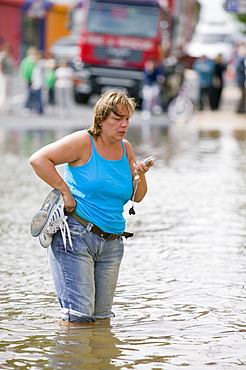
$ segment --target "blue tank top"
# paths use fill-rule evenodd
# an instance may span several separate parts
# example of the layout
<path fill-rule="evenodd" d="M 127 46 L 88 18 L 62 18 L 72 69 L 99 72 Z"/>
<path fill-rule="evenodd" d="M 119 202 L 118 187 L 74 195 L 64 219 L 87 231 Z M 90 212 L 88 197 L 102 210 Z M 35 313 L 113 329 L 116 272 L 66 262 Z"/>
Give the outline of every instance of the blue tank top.
<path fill-rule="evenodd" d="M 124 206 L 131 198 L 133 191 L 132 175 L 124 143 L 121 142 L 123 150 L 123 157 L 118 160 L 108 160 L 99 155 L 96 149 L 92 136 L 88 133 L 90 136 L 92 148 L 90 157 L 87 163 L 83 165 L 74 167 L 67 164 L 65 166 L 65 180 L 69 187 L 77 203 L 75 211 L 79 215 L 86 220 L 91 222 L 106 232 L 117 234 L 122 233 L 125 229 L 125 220 L 123 216 Z"/>

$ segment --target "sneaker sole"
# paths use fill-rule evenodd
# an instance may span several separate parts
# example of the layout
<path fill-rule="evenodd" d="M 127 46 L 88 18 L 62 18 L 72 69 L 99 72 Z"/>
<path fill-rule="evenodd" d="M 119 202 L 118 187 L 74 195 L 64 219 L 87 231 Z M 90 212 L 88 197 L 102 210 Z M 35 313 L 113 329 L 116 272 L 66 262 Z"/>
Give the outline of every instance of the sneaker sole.
<path fill-rule="evenodd" d="M 42 231 L 45 227 L 52 211 L 58 202 L 61 196 L 61 195 L 60 191 L 55 189 L 50 192 L 45 199 L 41 208 L 35 215 L 32 220 L 31 223 L 30 231 L 32 236 L 35 237 L 39 236 Z"/>
<path fill-rule="evenodd" d="M 46 243 L 43 243 L 41 238 L 39 234 L 39 242 L 43 248 L 48 248 L 51 244 L 52 240 L 51 238 L 51 242 L 44 244 Z"/>

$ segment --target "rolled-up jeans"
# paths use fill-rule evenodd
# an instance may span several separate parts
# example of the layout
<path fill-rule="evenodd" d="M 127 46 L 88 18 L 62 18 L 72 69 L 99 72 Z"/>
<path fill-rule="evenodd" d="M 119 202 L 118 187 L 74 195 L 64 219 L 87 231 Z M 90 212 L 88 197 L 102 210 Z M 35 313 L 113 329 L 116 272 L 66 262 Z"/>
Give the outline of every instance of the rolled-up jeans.
<path fill-rule="evenodd" d="M 97 319 L 109 318 L 113 315 L 111 310 L 119 272 L 120 264 L 123 257 L 124 250 L 124 246 L 122 237 L 109 241 L 104 240 L 103 238 L 91 232 L 90 229 L 93 225 L 89 223 L 86 228 L 73 218 L 68 216 L 68 223 L 72 239 L 72 248 L 67 240 L 67 248 L 65 248 L 60 231 L 55 234 L 51 245 L 48 249 L 48 258 L 58 298 L 61 308 L 61 318 L 63 321 L 80 322 L 93 322 Z"/>

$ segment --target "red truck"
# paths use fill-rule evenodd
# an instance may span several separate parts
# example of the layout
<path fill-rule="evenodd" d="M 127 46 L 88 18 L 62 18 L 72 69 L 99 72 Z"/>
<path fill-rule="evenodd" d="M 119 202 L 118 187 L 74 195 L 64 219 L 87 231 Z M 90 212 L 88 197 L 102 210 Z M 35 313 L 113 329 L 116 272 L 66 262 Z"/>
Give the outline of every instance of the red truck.
<path fill-rule="evenodd" d="M 79 42 L 80 54 L 75 64 L 76 76 L 74 90 L 75 101 L 81 103 L 86 103 L 91 95 L 100 93 L 105 90 L 110 89 L 126 89 L 130 95 L 141 99 L 141 88 L 143 76 L 143 67 L 146 60 L 151 59 L 163 61 L 163 48 L 167 42 L 168 25 L 166 9 L 163 8 L 157 0 L 92 0 L 87 3 L 84 13 L 85 20 L 81 34 L 81 38 Z"/>

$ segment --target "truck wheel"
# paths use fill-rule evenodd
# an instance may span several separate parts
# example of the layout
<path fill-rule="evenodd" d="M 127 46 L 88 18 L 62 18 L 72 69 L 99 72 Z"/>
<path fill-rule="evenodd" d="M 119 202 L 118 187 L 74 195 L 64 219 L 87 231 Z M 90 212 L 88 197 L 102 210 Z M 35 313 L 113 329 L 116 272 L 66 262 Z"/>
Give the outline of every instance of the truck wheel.
<path fill-rule="evenodd" d="M 143 100 L 142 98 L 136 98 L 137 105 L 136 109 L 139 110 L 141 110 L 142 106 Z"/>
<path fill-rule="evenodd" d="M 76 103 L 85 104 L 87 103 L 90 97 L 90 95 L 84 94 L 74 93 L 74 96 Z"/>

